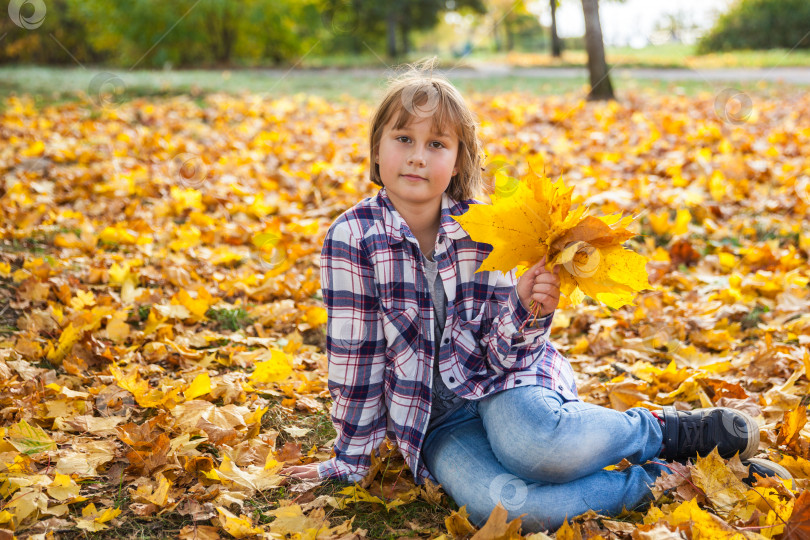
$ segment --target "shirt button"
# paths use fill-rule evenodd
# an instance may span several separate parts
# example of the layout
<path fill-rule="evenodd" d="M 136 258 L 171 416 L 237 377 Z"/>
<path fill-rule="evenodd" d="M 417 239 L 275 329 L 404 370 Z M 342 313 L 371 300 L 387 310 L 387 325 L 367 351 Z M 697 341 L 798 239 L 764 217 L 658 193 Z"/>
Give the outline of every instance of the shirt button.
<path fill-rule="evenodd" d="M 454 377 L 450 377 L 449 380 L 452 384 L 453 383 L 455 382 L 455 378 Z"/>
<path fill-rule="evenodd" d="M 515 382 L 515 384 L 521 384 L 522 380 L 521 382 L 521 379 L 517 379 Z"/>
<path fill-rule="evenodd" d="M 449 338 L 445 338 L 443 342 L 444 344 L 448 344 L 450 341 L 450 339 Z"/>
<path fill-rule="evenodd" d="M 563 390 L 563 386 L 562 385 L 558 385 L 557 388 L 562 391 Z"/>

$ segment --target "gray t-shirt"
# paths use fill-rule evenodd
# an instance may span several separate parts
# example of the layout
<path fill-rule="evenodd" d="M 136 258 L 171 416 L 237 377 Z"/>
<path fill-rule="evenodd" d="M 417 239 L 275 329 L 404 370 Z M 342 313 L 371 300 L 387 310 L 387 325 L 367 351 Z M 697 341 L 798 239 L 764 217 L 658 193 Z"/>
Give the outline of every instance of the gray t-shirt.
<path fill-rule="evenodd" d="M 446 319 L 446 297 L 441 278 L 438 272 L 438 262 L 426 258 L 423 253 L 423 262 L 428 284 L 434 307 L 434 341 L 435 345 L 433 366 L 432 404 L 430 418 L 427 430 L 428 432 L 440 422 L 447 418 L 450 414 L 463 405 L 465 400 L 454 393 L 445 384 L 440 374 L 439 367 L 439 348 Z"/>

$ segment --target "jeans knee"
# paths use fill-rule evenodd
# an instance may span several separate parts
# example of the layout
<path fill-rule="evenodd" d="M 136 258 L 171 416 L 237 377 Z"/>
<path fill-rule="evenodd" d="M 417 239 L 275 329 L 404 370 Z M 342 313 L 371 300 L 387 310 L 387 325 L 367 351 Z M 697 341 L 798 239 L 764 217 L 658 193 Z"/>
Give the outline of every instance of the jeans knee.
<path fill-rule="evenodd" d="M 554 413 L 555 419 L 547 419 L 546 426 L 528 430 L 521 426 L 516 426 L 517 430 L 509 429 L 502 429 L 488 430 L 487 435 L 493 452 L 497 458 L 507 469 L 515 471 L 516 467 L 525 467 L 526 461 L 542 457 L 558 445 L 559 441 L 557 430 L 559 423 L 559 413 Z"/>
<path fill-rule="evenodd" d="M 565 483 L 575 480 L 583 476 L 587 470 L 586 465 L 578 462 L 554 459 L 536 462 L 526 473 L 526 477 L 538 482 L 558 484 Z"/>

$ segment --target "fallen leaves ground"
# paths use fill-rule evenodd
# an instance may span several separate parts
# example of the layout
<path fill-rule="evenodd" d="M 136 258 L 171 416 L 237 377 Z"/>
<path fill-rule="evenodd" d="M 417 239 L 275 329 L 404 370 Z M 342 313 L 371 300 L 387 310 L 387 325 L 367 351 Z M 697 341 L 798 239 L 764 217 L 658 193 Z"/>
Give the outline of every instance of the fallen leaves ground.
<path fill-rule="evenodd" d="M 330 453 L 324 326 L 317 261 L 322 237 L 335 216 L 375 190 L 366 179 L 368 103 L 315 98 L 212 95 L 202 98 L 152 98 L 120 104 L 75 102 L 35 109 L 28 98 L 8 98 L 0 115 L 0 202 L 3 248 L 0 258 L 0 538 L 220 538 L 469 537 L 476 529 L 437 486 L 415 487 L 397 452 L 385 445 L 374 458 L 373 472 L 360 486 L 291 483 L 277 473 L 286 464 L 324 460 Z M 761 422 L 761 452 L 788 468 L 797 479 L 792 487 L 766 480 L 752 490 L 740 482 L 741 465 L 711 455 L 660 480 L 652 507 L 613 518 L 585 514 L 556 532 L 556 538 L 807 538 L 810 518 L 810 432 L 807 421 L 810 326 L 810 225 L 810 95 L 754 95 L 752 114 L 745 119 L 715 111 L 715 96 L 626 95 L 621 103 L 592 104 L 569 95 L 550 98 L 505 94 L 469 96 L 482 122 L 481 135 L 491 159 L 521 165 L 531 154 L 543 156 L 550 177 L 564 175 L 576 198 L 602 213 L 641 211 L 631 248 L 653 259 L 647 267 L 655 290 L 640 295 L 635 306 L 613 311 L 589 302 L 556 313 L 552 338 L 575 366 L 582 398 L 621 410 L 634 406 L 728 406 L 751 412 Z M 520 526 L 498 508 L 476 538 L 518 538 Z"/>

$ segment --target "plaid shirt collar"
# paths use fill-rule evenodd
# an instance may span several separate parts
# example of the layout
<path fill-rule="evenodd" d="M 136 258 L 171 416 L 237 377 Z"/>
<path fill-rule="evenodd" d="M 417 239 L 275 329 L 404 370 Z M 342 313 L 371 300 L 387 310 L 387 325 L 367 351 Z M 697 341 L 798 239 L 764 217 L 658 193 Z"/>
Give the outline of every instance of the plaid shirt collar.
<path fill-rule="evenodd" d="M 400 242 L 407 236 L 417 241 L 405 221 L 394 207 L 387 194 L 386 188 L 382 187 L 378 192 L 377 201 L 380 207 L 386 210 L 383 216 L 385 231 L 390 246 Z M 445 191 L 442 196 L 440 227 L 438 233 L 439 238 L 446 236 L 451 239 L 456 240 L 469 236 L 458 223 L 451 216 L 463 214 L 468 205 L 452 200 Z"/>

